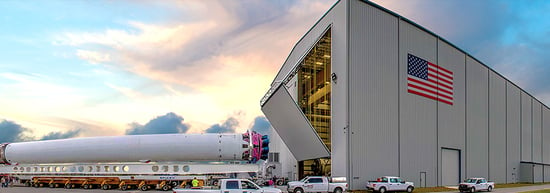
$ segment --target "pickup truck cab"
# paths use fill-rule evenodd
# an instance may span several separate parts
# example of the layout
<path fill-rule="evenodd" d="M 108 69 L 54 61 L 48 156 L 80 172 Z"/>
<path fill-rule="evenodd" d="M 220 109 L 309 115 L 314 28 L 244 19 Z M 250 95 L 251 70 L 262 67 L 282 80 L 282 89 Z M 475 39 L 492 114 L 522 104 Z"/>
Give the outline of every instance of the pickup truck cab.
<path fill-rule="evenodd" d="M 487 181 L 485 178 L 470 178 L 463 181 L 465 182 L 461 183 L 460 182 L 459 188 L 460 192 L 475 192 L 481 190 L 485 190 L 491 192 L 494 188 L 494 182 Z"/>
<path fill-rule="evenodd" d="M 305 178 L 300 181 L 294 181 L 288 182 L 287 189 L 289 193 L 301 193 L 310 192 L 337 193 L 341 193 L 347 190 L 347 183 L 345 177 L 336 177 L 334 178 L 322 176 L 310 176 Z"/>
<path fill-rule="evenodd" d="M 283 192 L 279 189 L 275 188 L 261 187 L 251 181 L 247 179 L 221 179 L 219 188 L 211 189 L 203 189 L 191 188 L 193 189 L 175 188 L 173 189 L 173 193 L 279 193 Z"/>
<path fill-rule="evenodd" d="M 379 178 L 375 181 L 368 181 L 366 185 L 366 188 L 375 192 L 385 193 L 386 192 L 395 192 L 400 191 L 413 192 L 414 188 L 414 184 L 411 182 L 406 182 L 400 178 L 399 177 L 389 176 L 384 176 Z"/>

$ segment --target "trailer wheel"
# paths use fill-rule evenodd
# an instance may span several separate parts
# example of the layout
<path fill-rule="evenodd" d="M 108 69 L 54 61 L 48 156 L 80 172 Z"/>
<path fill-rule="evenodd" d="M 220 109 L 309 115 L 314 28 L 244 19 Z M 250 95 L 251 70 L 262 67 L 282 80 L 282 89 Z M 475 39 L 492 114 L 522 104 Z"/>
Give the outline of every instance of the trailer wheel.
<path fill-rule="evenodd" d="M 179 185 L 178 181 L 173 181 L 170 183 L 172 187 L 177 187 Z"/>
<path fill-rule="evenodd" d="M 51 183 L 49 185 L 50 188 L 55 188 L 55 184 Z"/>
<path fill-rule="evenodd" d="M 277 185 L 280 186 L 284 185 L 284 180 L 277 180 Z"/>
<path fill-rule="evenodd" d="M 128 188 L 128 186 L 126 185 L 122 185 L 121 188 L 121 190 L 126 191 Z"/>
<path fill-rule="evenodd" d="M 148 190 L 148 186 L 146 185 L 144 185 L 139 188 L 141 191 L 147 191 Z"/>
<path fill-rule="evenodd" d="M 89 189 L 89 187 L 90 189 L 89 184 L 84 184 L 83 187 L 83 189 Z"/>
<path fill-rule="evenodd" d="M 35 183 L 34 182 L 33 187 L 38 188 L 40 187 L 40 184 L 39 183 Z"/>
<path fill-rule="evenodd" d="M 171 186 L 169 185 L 164 185 L 161 189 L 164 191 L 169 191 L 171 188 Z"/>
<path fill-rule="evenodd" d="M 71 189 L 72 188 L 72 184 L 69 183 L 65 185 L 65 189 Z"/>
<path fill-rule="evenodd" d="M 33 186 L 32 185 L 30 181 L 26 181 L 25 184 L 25 186 L 29 187 Z"/>
<path fill-rule="evenodd" d="M 110 188 L 111 187 L 107 184 L 103 184 L 101 188 L 104 190 L 109 190 Z"/>

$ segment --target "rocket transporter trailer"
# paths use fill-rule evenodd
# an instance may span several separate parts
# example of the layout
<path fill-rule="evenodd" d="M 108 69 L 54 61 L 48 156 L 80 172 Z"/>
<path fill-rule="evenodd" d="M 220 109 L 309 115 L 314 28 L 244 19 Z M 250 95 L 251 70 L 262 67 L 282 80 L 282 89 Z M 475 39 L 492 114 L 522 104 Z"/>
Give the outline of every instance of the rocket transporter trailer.
<path fill-rule="evenodd" d="M 12 143 L 0 145 L 0 165 L 0 174 L 7 174 L 20 178 L 23 183 L 35 187 L 94 188 L 109 189 L 118 188 L 123 190 L 130 189 L 138 189 L 142 190 L 155 189 L 169 190 L 177 186 L 181 186 L 196 177 L 202 185 L 214 185 L 219 178 L 238 177 L 251 177 L 261 170 L 261 166 L 255 162 L 267 159 L 269 141 L 268 137 L 254 132 L 248 132 L 243 134 L 170 134 L 80 138 L 57 140 Z"/>

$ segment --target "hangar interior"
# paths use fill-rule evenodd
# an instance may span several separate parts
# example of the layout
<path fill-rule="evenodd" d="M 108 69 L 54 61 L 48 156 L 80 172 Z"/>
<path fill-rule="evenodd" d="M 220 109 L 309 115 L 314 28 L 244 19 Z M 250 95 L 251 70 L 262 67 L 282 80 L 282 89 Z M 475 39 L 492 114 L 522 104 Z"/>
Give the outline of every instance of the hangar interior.
<path fill-rule="evenodd" d="M 439 36 L 411 21 L 372 2 L 359 0 L 341 0 L 336 3 L 295 45 L 271 85 L 270 89 L 261 101 L 262 110 L 292 157 L 298 163 L 281 163 L 289 170 L 296 170 L 298 178 L 309 175 L 347 176 L 351 191 L 364 189 L 365 182 L 384 175 L 400 176 L 415 183 L 417 187 L 427 187 L 458 184 L 462 179 L 470 177 L 485 177 L 497 183 L 532 182 L 550 182 L 550 109 L 544 104 L 494 70 Z M 427 88 L 414 86 L 411 56 L 437 67 L 433 75 L 427 75 L 426 80 L 441 77 Z M 442 76 L 446 77 L 448 88 L 443 89 Z"/>

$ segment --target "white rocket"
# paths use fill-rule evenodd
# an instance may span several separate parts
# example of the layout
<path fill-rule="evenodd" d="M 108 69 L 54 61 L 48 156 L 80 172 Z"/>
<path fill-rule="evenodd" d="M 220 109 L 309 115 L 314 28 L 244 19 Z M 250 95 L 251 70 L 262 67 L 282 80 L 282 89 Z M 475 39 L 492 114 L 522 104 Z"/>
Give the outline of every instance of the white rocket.
<path fill-rule="evenodd" d="M 173 134 L 139 135 L 80 138 L 12 143 L 7 143 L 0 145 L 0 164 L 30 163 L 34 164 L 41 163 L 88 163 L 111 162 L 119 162 L 178 161 L 223 161 L 246 160 L 253 162 L 267 158 L 269 140 L 266 136 L 253 132 L 248 132 L 244 134 Z"/>

